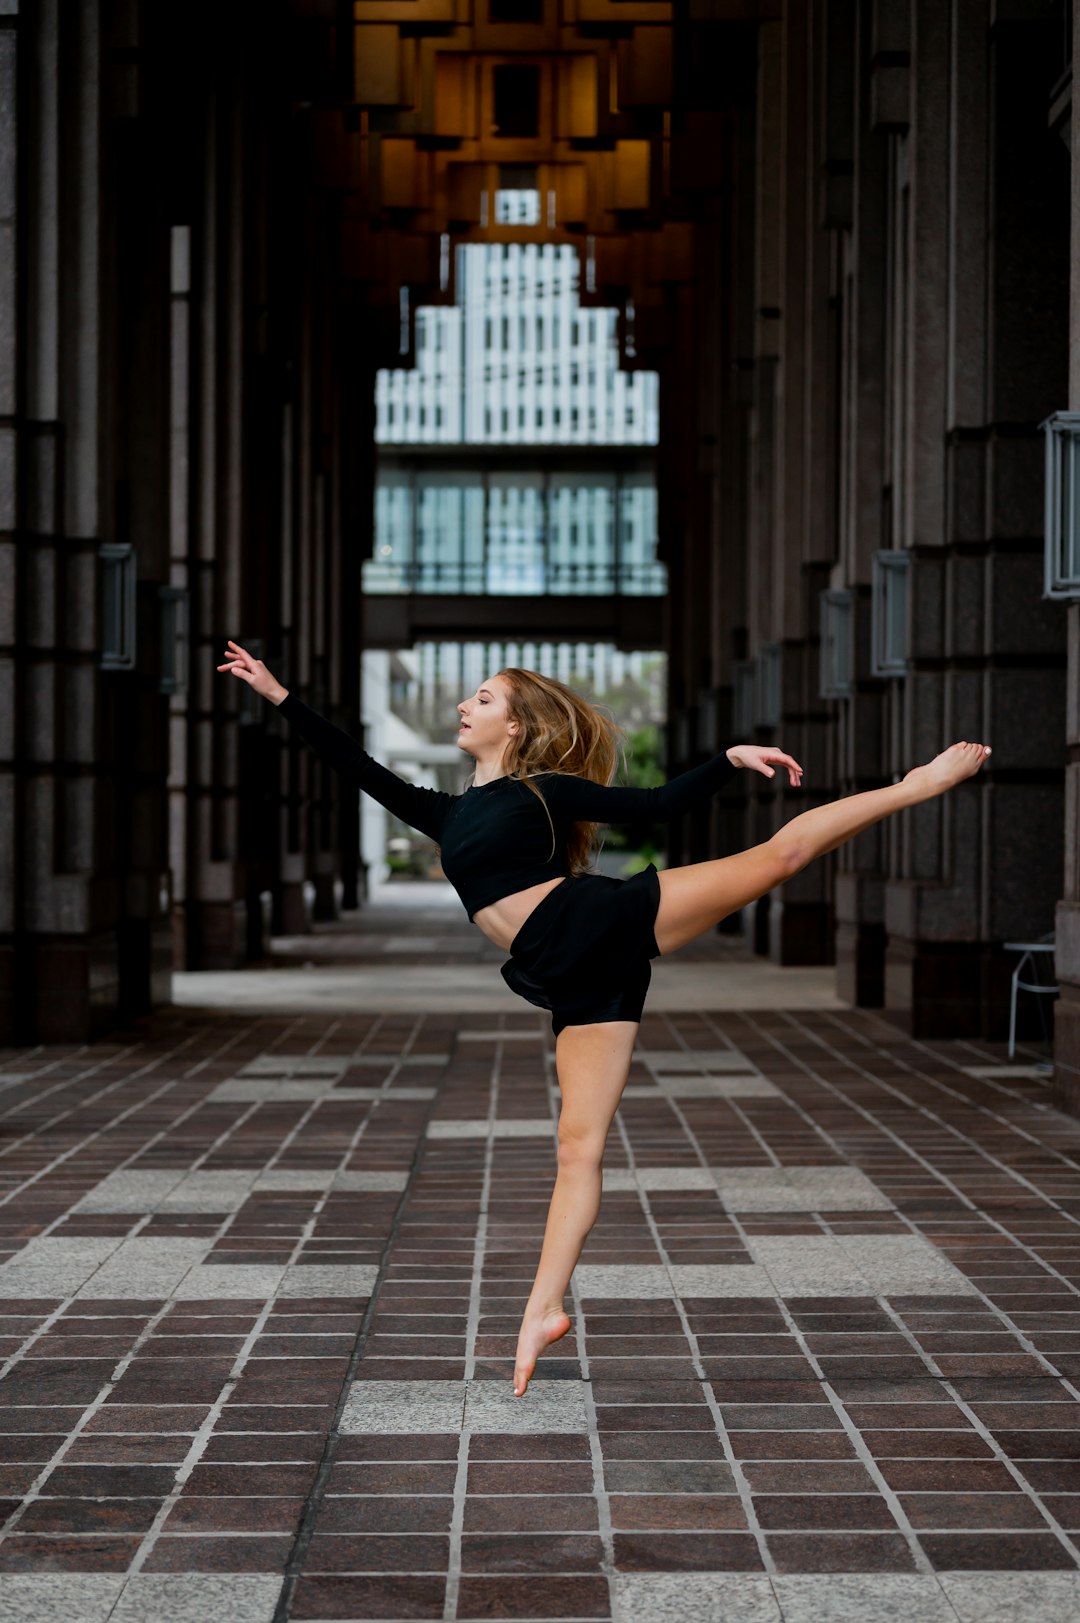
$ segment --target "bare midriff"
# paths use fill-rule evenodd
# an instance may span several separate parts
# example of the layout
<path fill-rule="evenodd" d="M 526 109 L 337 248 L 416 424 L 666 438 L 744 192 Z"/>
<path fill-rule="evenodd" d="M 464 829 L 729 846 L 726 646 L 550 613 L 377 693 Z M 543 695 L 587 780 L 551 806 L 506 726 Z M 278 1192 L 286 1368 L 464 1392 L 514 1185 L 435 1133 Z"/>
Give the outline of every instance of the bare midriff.
<path fill-rule="evenodd" d="M 502 898 L 477 911 L 472 920 L 489 939 L 503 950 L 508 950 L 527 919 L 546 895 L 564 881 L 560 876 Z"/>

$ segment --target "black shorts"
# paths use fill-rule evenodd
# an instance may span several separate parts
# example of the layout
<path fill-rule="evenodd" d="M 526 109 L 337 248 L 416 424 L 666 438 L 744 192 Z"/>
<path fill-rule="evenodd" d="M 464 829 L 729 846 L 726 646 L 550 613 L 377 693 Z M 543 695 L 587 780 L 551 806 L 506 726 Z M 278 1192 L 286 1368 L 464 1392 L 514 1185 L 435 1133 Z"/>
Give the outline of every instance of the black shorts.
<path fill-rule="evenodd" d="M 510 988 L 533 1004 L 552 1011 L 552 1027 L 556 1036 L 568 1025 L 640 1020 L 651 975 L 650 959 L 659 956 L 654 927 L 660 900 L 659 875 L 652 864 L 627 881 L 594 873 L 566 878 L 543 898 L 512 942 L 510 960 L 501 967 L 503 976 Z"/>

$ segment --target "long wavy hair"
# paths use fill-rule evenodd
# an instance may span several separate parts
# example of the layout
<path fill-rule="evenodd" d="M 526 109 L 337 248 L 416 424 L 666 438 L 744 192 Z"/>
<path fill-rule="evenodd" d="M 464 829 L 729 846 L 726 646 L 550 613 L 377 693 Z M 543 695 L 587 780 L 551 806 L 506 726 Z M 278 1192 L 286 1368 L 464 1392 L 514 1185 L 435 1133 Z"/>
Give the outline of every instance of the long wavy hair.
<path fill-rule="evenodd" d="M 556 772 L 576 776 L 607 786 L 612 782 L 622 758 L 623 738 L 613 718 L 559 681 L 523 668 L 505 668 L 499 673 L 510 686 L 509 716 L 519 723 L 519 732 L 510 738 L 503 760 L 507 775 L 522 780 L 543 803 L 552 827 L 552 855 L 556 844 L 555 828 L 540 788 L 530 781 L 535 774 Z M 600 825 L 590 822 L 572 823 L 565 846 L 570 873 L 579 874 L 587 869 Z"/>

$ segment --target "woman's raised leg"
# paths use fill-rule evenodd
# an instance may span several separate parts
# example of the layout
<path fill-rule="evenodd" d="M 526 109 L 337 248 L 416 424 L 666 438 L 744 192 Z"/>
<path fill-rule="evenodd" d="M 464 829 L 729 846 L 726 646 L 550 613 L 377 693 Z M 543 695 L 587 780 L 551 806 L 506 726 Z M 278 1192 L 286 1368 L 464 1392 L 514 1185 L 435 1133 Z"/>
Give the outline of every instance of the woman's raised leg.
<path fill-rule="evenodd" d="M 548 1215 L 540 1261 L 521 1326 L 515 1359 L 514 1392 L 517 1397 L 525 1393 L 540 1352 L 567 1333 L 571 1324 L 562 1304 L 574 1268 L 599 1210 L 602 1184 L 601 1168 L 608 1132 L 626 1083 L 638 1026 L 637 1022 L 621 1021 L 566 1027 L 556 1041 L 556 1064 L 562 1100 L 558 1129 L 558 1171 Z"/>
<path fill-rule="evenodd" d="M 928 764 L 914 769 L 898 784 L 844 798 L 803 813 L 784 825 L 769 841 L 733 856 L 663 871 L 660 875 L 661 898 L 654 929 L 661 954 L 672 952 L 794 875 L 816 858 L 831 851 L 895 812 L 938 796 L 978 771 L 991 751 L 982 744 L 963 742 L 949 747 Z"/>

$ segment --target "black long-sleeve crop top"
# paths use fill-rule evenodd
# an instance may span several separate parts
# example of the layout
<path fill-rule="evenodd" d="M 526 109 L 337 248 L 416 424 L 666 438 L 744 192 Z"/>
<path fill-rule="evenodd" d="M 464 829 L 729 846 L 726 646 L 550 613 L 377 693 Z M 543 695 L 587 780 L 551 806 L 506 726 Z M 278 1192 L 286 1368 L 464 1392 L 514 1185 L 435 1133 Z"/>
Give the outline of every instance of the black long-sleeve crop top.
<path fill-rule="evenodd" d="M 377 762 L 355 740 L 289 692 L 278 709 L 325 761 L 400 819 L 440 844 L 443 870 L 472 918 L 479 910 L 504 897 L 568 873 L 565 844 L 570 824 L 581 821 L 608 823 L 671 820 L 721 788 L 736 771 L 723 753 L 655 788 L 605 786 L 577 776 L 554 773 L 537 774 L 531 781 L 542 793 L 547 809 L 523 781 L 505 776 L 456 795 L 409 784 Z"/>

